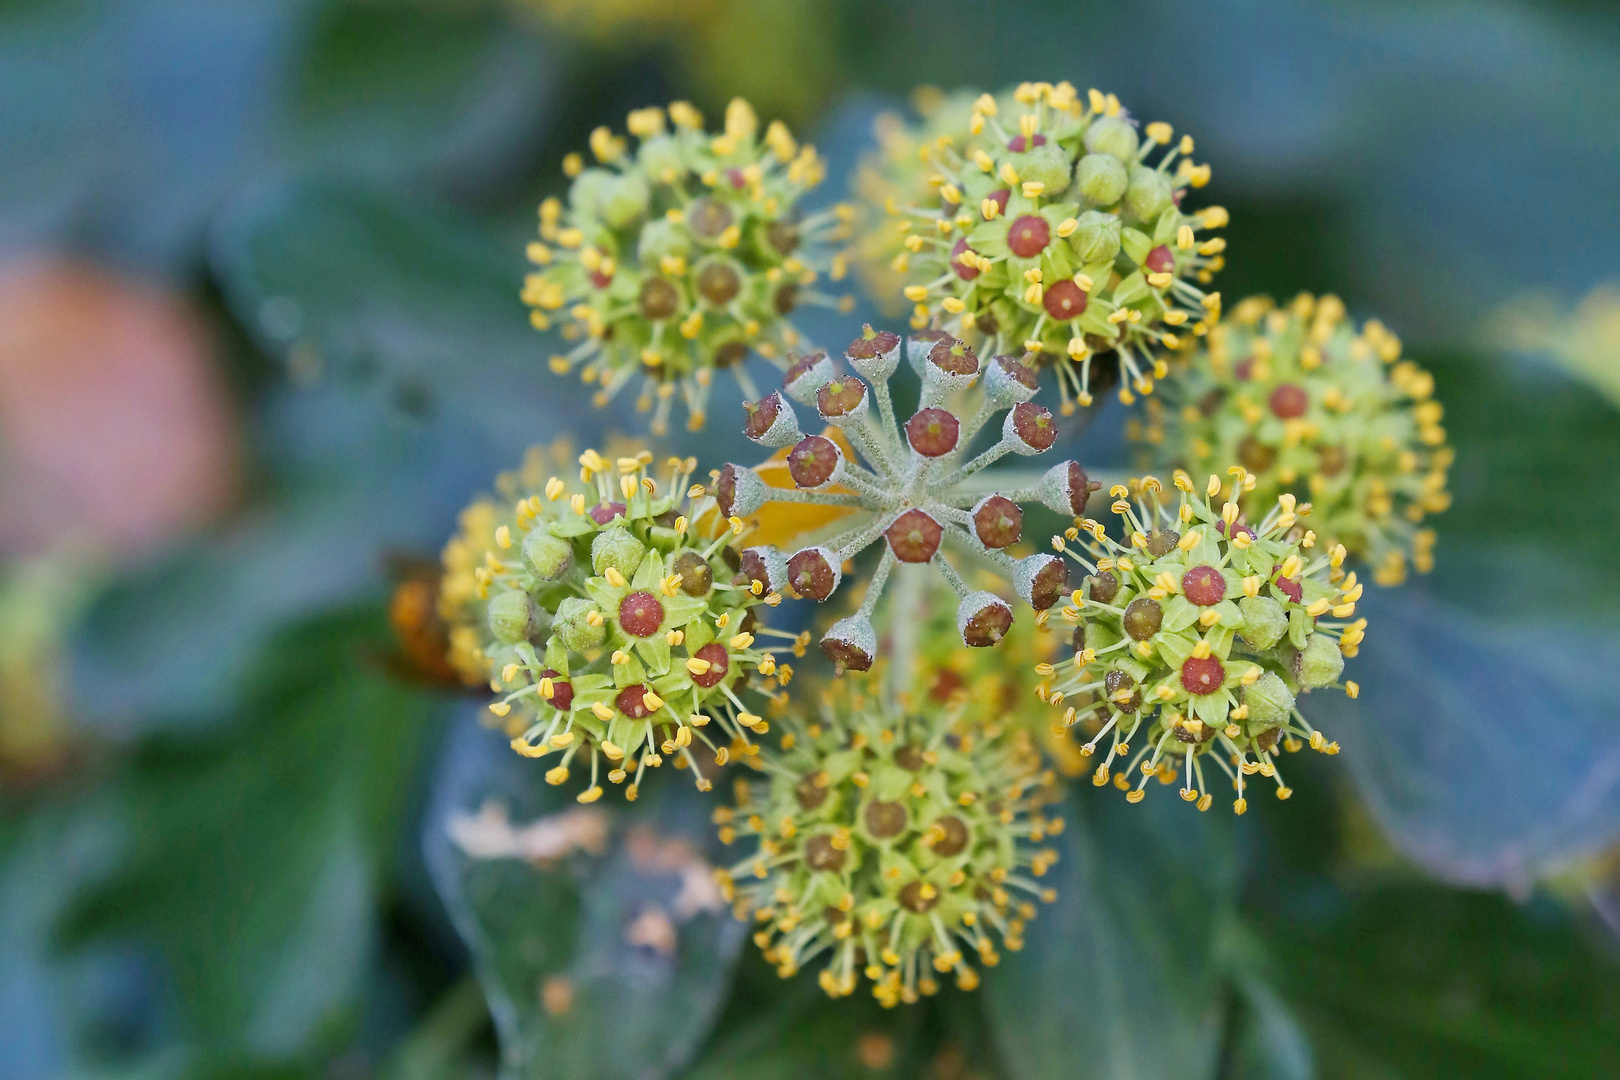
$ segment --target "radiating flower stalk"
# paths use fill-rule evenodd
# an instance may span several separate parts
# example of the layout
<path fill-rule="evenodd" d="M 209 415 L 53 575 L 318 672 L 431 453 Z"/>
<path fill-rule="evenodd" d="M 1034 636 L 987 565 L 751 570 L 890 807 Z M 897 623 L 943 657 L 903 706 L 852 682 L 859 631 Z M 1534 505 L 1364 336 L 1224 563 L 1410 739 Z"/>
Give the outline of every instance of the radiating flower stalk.
<path fill-rule="evenodd" d="M 693 752 L 694 741 L 708 747 L 716 765 L 725 765 L 734 745 L 744 756 L 759 751 L 750 737 L 769 728 L 756 709 L 792 677 L 791 666 L 777 662 L 783 652 L 802 654 L 809 638 L 759 626 L 756 609 L 781 601 L 737 573 L 736 534 L 716 513 L 714 500 L 689 481 L 697 462 L 672 458 L 665 466 L 667 480 L 654 479 L 650 452 L 610 461 L 591 449 L 580 455 L 578 484 L 558 477 L 508 487 L 507 501 L 479 500 L 463 514 L 462 533 L 447 546 L 442 591 L 454 663 L 466 676 L 487 681 L 497 696 L 489 711 L 506 720 L 514 749 L 531 758 L 560 757 L 544 776 L 552 785 L 565 783 L 581 754 L 589 763 L 589 785 L 578 798 L 587 803 L 602 796 L 602 773 L 634 799 L 646 770 L 672 758 L 677 768 L 690 768 L 700 790 L 711 786 Z"/>
<path fill-rule="evenodd" d="M 738 782 L 736 805 L 715 812 L 724 843 L 753 839 L 753 851 L 717 875 L 739 918 L 751 918 L 758 927 L 754 940 L 785 979 L 814 961 L 824 961 L 818 982 L 833 998 L 850 995 L 863 975 L 885 1007 L 937 992 L 939 976 L 953 973 L 957 987 L 968 991 L 979 985 L 979 968 L 997 964 L 1001 948 L 1017 950 L 1037 899 L 1050 901 L 1056 895 L 1038 882 L 1058 856 L 1035 845 L 1062 830 L 1062 821 L 1041 811 L 1055 796 L 1055 782 L 1026 731 L 976 718 L 970 723 L 959 708 L 899 709 L 872 681 L 843 679 L 823 684 L 820 717 L 806 720 L 791 710 L 779 723 L 780 747 L 753 760 L 764 779 Z"/>
<path fill-rule="evenodd" d="M 822 278 L 842 279 L 845 261 L 833 249 L 847 235 L 850 210 L 841 206 L 802 216 L 798 203 L 823 177 L 824 165 L 812 147 L 800 145 L 779 121 L 760 132 L 756 113 L 743 99 L 731 101 L 721 134 L 706 133 L 700 112 L 685 102 L 635 110 L 627 121 L 637 146 L 603 126 L 590 135 L 591 167 L 576 153 L 565 159 L 564 170 L 572 179 L 566 203 L 551 197 L 540 206 L 540 237 L 527 251 L 536 268 L 521 292 L 538 330 L 558 329 L 574 346 L 549 361 L 559 375 L 577 368 L 587 382 L 598 384 L 597 404 L 602 405 L 639 378 L 639 407 L 653 409 L 652 431 L 663 433 L 678 392 L 694 429 L 703 425 L 714 370 L 729 368 L 751 398 L 756 395 L 741 364 L 752 352 L 784 365 L 786 352 L 803 340 L 788 316 L 804 303 L 846 308 L 853 300 L 820 292 Z"/>
<path fill-rule="evenodd" d="M 748 466 L 727 465 L 718 478 L 717 493 L 723 513 L 749 519 L 771 504 L 805 504 L 849 510 L 836 535 L 786 556 L 768 544 L 744 549 L 743 570 L 770 591 L 825 601 L 841 586 L 844 563 L 881 540 L 883 549 L 858 611 L 834 624 L 821 639 L 822 651 L 840 670 L 869 670 L 877 653 L 872 614 L 896 564 L 930 564 L 958 595 L 957 630 L 963 645 L 994 647 L 1013 623 L 1013 607 L 995 592 L 970 587 L 946 553 L 994 567 L 1026 603 L 1041 612 L 1059 601 L 1067 585 L 1067 570 L 1060 559 L 1042 552 L 1016 559 L 1006 551 L 1022 539 L 1023 502 L 1038 501 L 1064 516 L 1079 516 L 1096 484 L 1073 460 L 1054 465 L 1031 487 L 997 492 L 970 482 L 980 471 L 1009 455 L 1036 456 L 1051 448 L 1058 434 L 1051 411 L 1031 402 L 1037 391 L 1036 373 L 1015 356 L 1000 356 L 983 363 L 972 348 L 939 332 L 922 331 L 903 344 L 899 335 L 867 328 L 845 349 L 845 359 L 858 374 L 842 374 L 824 353 L 801 358 L 786 372 L 783 389 L 749 405 L 745 434 L 763 446 L 787 448 L 786 462 L 793 489 L 774 487 Z M 901 424 L 888 385 L 900 365 L 902 349 L 921 382 L 920 408 Z M 789 399 L 813 410 L 836 433 L 805 435 Z M 975 437 L 1002 414 L 1000 438 L 970 457 Z"/>
<path fill-rule="evenodd" d="M 962 114 L 947 101 L 941 119 L 908 136 L 888 134 L 889 160 L 868 168 L 861 190 L 883 197 L 899 246 L 883 269 L 867 266 L 864 277 L 900 276 L 904 297 L 913 304 L 913 327 L 938 327 L 991 353 L 1020 351 L 1057 370 L 1064 413 L 1093 402 L 1094 364 L 1107 355 L 1121 377 L 1120 398 L 1128 403 L 1168 373 L 1166 357 L 1205 333 L 1220 318 L 1220 294 L 1204 289 L 1223 264 L 1224 239 L 1198 236 L 1227 222 L 1224 208 L 1183 211 L 1185 191 L 1208 183 L 1210 169 L 1192 162 L 1193 140 L 1159 121 L 1140 129 L 1114 97 L 1091 89 L 1083 99 L 1069 83 L 1023 83 L 1009 94 L 977 97 L 959 129 L 948 121 Z M 868 263 L 889 255 L 881 241 L 866 238 L 858 246 Z M 867 211 L 868 233 L 877 227 Z"/>
<path fill-rule="evenodd" d="M 1399 585 L 1411 564 L 1421 573 L 1432 569 L 1435 532 L 1421 526 L 1427 516 L 1450 506 L 1445 479 L 1454 456 L 1441 423 L 1442 407 L 1433 397 L 1433 377 L 1401 356 L 1401 342 L 1376 320 L 1357 328 L 1347 320 L 1338 297 L 1301 295 L 1280 310 L 1264 297 L 1243 300 L 1191 358 L 1164 406 L 1149 401 L 1147 421 L 1131 430 L 1163 465 L 1184 467 L 1197 476 L 1236 460 L 1256 481 L 1238 500 L 1243 515 L 1262 513 L 1284 492 L 1312 501 L 1312 523 L 1326 545 L 1343 544 L 1351 556 L 1368 564 L 1377 584 Z"/>
<path fill-rule="evenodd" d="M 1346 658 L 1356 656 L 1367 623 L 1352 617 L 1363 587 L 1343 566 L 1346 553 L 1342 545 L 1323 552 L 1312 530 L 1300 527 L 1313 508 L 1284 493 L 1262 520 L 1250 526 L 1241 522 L 1238 500 L 1255 485 L 1255 476 L 1235 465 L 1227 482 L 1212 473 L 1201 497 L 1185 472 L 1174 476 L 1179 497 L 1173 509 L 1162 502 L 1163 485 L 1154 476 L 1111 488 L 1112 511 L 1122 519 L 1127 542 L 1116 541 L 1099 521 L 1087 520 L 1053 540 L 1053 546 L 1081 565 L 1088 576 L 1059 614 L 1073 629 L 1071 661 L 1038 669 L 1049 680 L 1041 692 L 1071 725 L 1089 713 L 1104 721 L 1083 752 L 1094 753 L 1106 738 L 1106 755 L 1092 776 L 1099 787 L 1113 780 L 1133 802 L 1143 799 L 1148 781 L 1182 782 L 1181 797 L 1207 811 L 1213 800 L 1206 783 L 1206 760 L 1233 779 L 1237 814 L 1246 811 L 1245 778 L 1257 773 L 1274 781 L 1279 799 L 1291 795 L 1277 767 L 1277 747 L 1337 752 L 1338 748 L 1308 722 L 1296 699 L 1308 692 L 1333 686 L 1355 698 L 1358 684 L 1340 680 Z"/>

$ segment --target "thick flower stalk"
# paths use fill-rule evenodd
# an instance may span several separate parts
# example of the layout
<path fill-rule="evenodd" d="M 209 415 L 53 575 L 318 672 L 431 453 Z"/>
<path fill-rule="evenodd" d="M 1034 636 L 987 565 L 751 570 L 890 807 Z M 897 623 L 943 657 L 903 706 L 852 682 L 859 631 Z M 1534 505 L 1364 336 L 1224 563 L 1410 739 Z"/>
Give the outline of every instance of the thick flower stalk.
<path fill-rule="evenodd" d="M 464 673 L 486 680 L 497 696 L 489 711 L 506 720 L 514 749 L 530 758 L 561 757 L 545 774 L 548 783 L 563 784 L 582 753 L 589 761 L 590 784 L 578 799 L 586 803 L 601 797 L 601 763 L 607 762 L 606 778 L 634 798 L 645 771 L 672 757 L 677 768 L 691 768 L 701 790 L 710 786 L 693 754 L 694 740 L 708 747 L 723 766 L 735 745 L 746 755 L 757 749 L 748 736 L 768 729 L 740 695 L 772 692 L 791 677 L 791 667 L 777 664 L 777 653 L 802 652 L 809 639 L 757 626 L 756 606 L 780 601 L 737 573 L 736 535 L 715 513 L 714 500 L 687 486 L 696 461 L 671 458 L 662 484 L 652 476 L 650 452 L 609 461 L 593 450 L 580 455 L 579 484 L 554 476 L 539 485 L 518 487 L 503 504 L 481 499 L 463 515 L 463 533 L 446 547 L 443 591 L 455 664 Z M 773 637 L 784 640 L 777 648 L 760 644 Z M 710 738 L 711 721 L 722 735 Z"/>
<path fill-rule="evenodd" d="M 1033 846 L 1062 829 L 1061 819 L 1042 816 L 1054 783 L 1025 732 L 980 717 L 966 725 L 959 709 L 901 710 L 867 695 L 863 685 L 841 679 L 824 691 L 821 718 L 808 722 L 790 713 L 781 723 L 781 745 L 754 758 L 767 777 L 738 785 L 739 805 L 715 812 L 723 842 L 753 837 L 756 850 L 717 876 L 737 915 L 757 922 L 756 942 L 784 978 L 824 956 L 819 985 L 833 998 L 851 994 L 863 974 L 885 1007 L 936 992 L 938 975 L 954 972 L 957 986 L 970 990 L 980 982 L 977 967 L 997 964 L 999 946 L 1020 949 L 1025 923 L 1037 913 L 1033 899 L 1053 900 L 1053 891 L 1038 884 L 1057 854 Z"/>
<path fill-rule="evenodd" d="M 871 615 L 896 563 L 932 564 L 958 595 L 957 628 L 964 645 L 992 647 L 1006 635 L 1013 619 L 1013 607 L 996 593 L 970 587 L 945 553 L 997 568 L 1027 604 L 1042 612 L 1057 602 L 1067 589 L 1067 567 L 1050 553 L 1014 558 L 1005 551 L 1022 539 L 1023 502 L 1037 500 L 1064 516 L 1079 517 L 1096 485 L 1073 460 L 1054 465 L 1030 488 L 997 492 L 972 482 L 980 471 L 1008 455 L 1037 456 L 1051 447 L 1056 437 L 1055 418 L 1035 403 L 1036 373 L 1016 357 L 1000 356 L 983 364 L 972 348 L 939 332 L 921 332 L 904 346 L 922 385 L 919 409 L 901 424 L 887 384 L 901 362 L 902 338 L 867 327 L 844 354 L 858 375 L 840 374 L 831 359 L 819 353 L 798 360 L 786 373 L 783 390 L 749 405 L 745 433 L 761 445 L 784 448 L 792 490 L 770 486 L 754 469 L 728 464 L 718 477 L 716 495 L 725 514 L 748 519 L 770 503 L 801 503 L 847 510 L 837 534 L 786 556 L 768 544 L 743 550 L 742 570 L 766 590 L 824 601 L 840 587 L 846 562 L 880 540 L 884 548 L 858 612 L 834 624 L 821 640 L 822 651 L 842 670 L 869 670 L 877 650 Z M 837 432 L 806 436 L 788 399 L 813 410 Z M 1001 413 L 1000 437 L 979 453 L 968 454 L 976 436 Z"/>
<path fill-rule="evenodd" d="M 904 280 L 903 294 L 913 305 L 913 326 L 937 326 L 990 352 L 1026 351 L 1057 370 L 1064 412 L 1092 403 L 1094 361 L 1106 356 L 1121 377 L 1121 400 L 1148 393 L 1169 370 L 1163 354 L 1178 350 L 1220 318 L 1220 295 L 1203 289 L 1223 263 L 1224 239 L 1199 239 L 1199 231 L 1224 226 L 1228 214 L 1218 206 L 1190 214 L 1181 208 L 1186 189 L 1208 183 L 1209 167 L 1192 163 L 1193 140 L 1159 121 L 1139 130 L 1114 97 L 1091 90 L 1083 101 L 1070 84 L 1024 83 L 1009 95 L 978 97 L 961 131 L 917 135 L 918 154 L 901 162 L 887 186 L 896 192 L 885 208 L 896 218 L 903 248 L 887 265 Z M 923 197 L 910 172 L 924 169 Z M 881 191 L 886 185 L 868 180 L 863 189 Z"/>
<path fill-rule="evenodd" d="M 1112 510 L 1122 519 L 1126 543 L 1111 538 L 1101 523 L 1089 520 L 1052 541 L 1088 574 L 1060 613 L 1073 628 L 1072 660 L 1036 669 L 1048 680 L 1042 692 L 1071 725 L 1088 713 L 1103 722 L 1082 751 L 1090 756 L 1106 737 L 1108 751 L 1092 777 L 1099 787 L 1112 780 L 1136 803 L 1153 777 L 1167 784 L 1182 778 L 1181 796 L 1206 811 L 1214 799 L 1206 787 L 1205 763 L 1212 762 L 1235 783 L 1237 814 L 1246 811 L 1245 778 L 1257 773 L 1274 780 L 1279 799 L 1290 795 L 1276 764 L 1278 745 L 1296 751 L 1303 741 L 1325 753 L 1339 749 L 1311 726 L 1297 704 L 1299 695 L 1332 686 L 1356 697 L 1358 684 L 1340 681 L 1345 659 L 1356 655 L 1366 620 L 1352 618 L 1363 587 L 1342 569 L 1344 547 L 1322 552 L 1313 532 L 1299 526 L 1313 508 L 1284 493 L 1258 524 L 1242 524 L 1237 500 L 1256 478 L 1235 466 L 1229 484 L 1212 474 L 1201 498 L 1184 472 L 1175 474 L 1179 503 L 1172 509 L 1161 504 L 1161 482 L 1149 476 L 1127 487 L 1111 488 Z"/>
<path fill-rule="evenodd" d="M 1133 429 L 1165 462 L 1201 474 L 1236 460 L 1256 479 L 1255 487 L 1238 500 L 1245 514 L 1261 513 L 1286 491 L 1316 507 L 1311 521 L 1325 545 L 1342 544 L 1353 557 L 1371 565 L 1375 582 L 1391 586 L 1405 579 L 1408 562 L 1421 573 L 1432 569 L 1435 533 L 1422 525 L 1427 515 L 1448 508 L 1447 471 L 1453 460 L 1429 373 L 1400 358 L 1400 341 L 1375 320 L 1357 329 L 1346 317 L 1338 297 L 1301 295 L 1281 310 L 1262 297 L 1243 300 L 1226 323 L 1211 330 L 1205 347 L 1193 355 L 1184 378 L 1179 378 L 1169 408 L 1150 408 L 1148 422 Z"/>
<path fill-rule="evenodd" d="M 755 396 L 741 365 L 751 351 L 780 363 L 801 338 L 788 317 L 800 304 L 848 305 L 818 290 L 821 277 L 843 278 L 843 261 L 831 249 L 847 233 L 848 207 L 800 217 L 798 200 L 823 178 L 824 166 L 812 147 L 799 145 L 779 120 L 760 133 L 755 112 L 743 99 L 731 101 L 721 134 L 705 133 L 701 114 L 685 102 L 636 110 L 628 118 L 636 149 L 603 126 L 589 141 L 596 164 L 588 168 L 577 153 L 564 162 L 572 181 L 566 203 L 550 198 L 540 206 L 540 237 L 527 251 L 537 270 L 526 279 L 522 294 L 538 330 L 558 325 L 573 348 L 550 359 L 557 374 L 578 368 L 586 381 L 599 384 L 599 406 L 639 378 L 641 407 L 654 409 L 653 431 L 662 434 L 678 390 L 694 429 L 702 426 L 714 369 L 730 368 L 749 396 Z"/>

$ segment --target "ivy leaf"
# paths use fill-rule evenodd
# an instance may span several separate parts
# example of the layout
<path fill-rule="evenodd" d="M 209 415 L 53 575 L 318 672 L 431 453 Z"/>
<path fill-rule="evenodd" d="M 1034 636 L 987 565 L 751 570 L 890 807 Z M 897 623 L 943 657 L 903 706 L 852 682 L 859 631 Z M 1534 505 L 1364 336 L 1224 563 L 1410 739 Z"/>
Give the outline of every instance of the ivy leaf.
<path fill-rule="evenodd" d="M 1372 1076 L 1399 1080 L 1464 1075 L 1474 1080 L 1572 1080 L 1613 1074 L 1620 1037 L 1620 964 L 1585 938 L 1568 911 L 1544 896 L 1520 907 L 1501 896 L 1408 885 L 1383 887 L 1358 895 L 1338 916 L 1318 926 L 1292 925 L 1274 943 L 1285 974 L 1285 994 L 1301 1013 L 1318 1046 L 1323 1080 Z"/>
<path fill-rule="evenodd" d="M 232 733 L 201 741 L 154 740 L 141 748 L 115 788 L 129 820 L 130 854 L 111 877 L 81 892 L 65 913 L 60 933 L 70 946 L 97 940 L 131 940 L 154 949 L 164 961 L 183 1011 L 183 1037 L 200 1046 L 274 1056 L 291 1056 L 309 1049 L 352 1015 L 377 938 L 378 880 L 388 862 L 430 702 L 386 678 L 379 661 L 389 642 L 387 627 L 375 611 L 355 611 L 313 620 L 283 635 L 251 675 L 242 716 Z"/>
<path fill-rule="evenodd" d="M 67 4 L 11 3 L 0 16 L 0 142 L 10 150 L 0 186 L 0 245 L 83 247 L 122 263 L 182 274 L 194 266 L 209 218 L 228 195 L 257 174 L 313 167 L 334 168 L 388 182 L 427 181 L 445 188 L 487 187 L 513 171 L 517 148 L 530 138 L 550 105 L 554 66 L 541 42 L 494 11 L 422 5 L 379 6 L 354 0 L 294 0 L 281 4 L 223 5 L 203 0 L 77 0 Z"/>
<path fill-rule="evenodd" d="M 653 1080 L 671 1075 L 691 1058 L 723 1005 L 746 929 L 720 898 L 707 857 L 716 846 L 708 819 L 714 800 L 695 791 L 685 773 L 650 776 L 637 803 L 625 803 L 618 787 L 598 803 L 583 807 L 541 779 L 545 766 L 513 754 L 500 734 L 480 727 L 470 712 L 457 725 L 437 782 L 424 843 L 435 884 L 473 956 L 499 1035 L 503 1066 L 513 1077 Z"/>
<path fill-rule="evenodd" d="M 1234 906 L 1239 871 L 1233 836 L 1211 815 L 1201 815 L 1163 789 L 1133 807 L 1111 790 L 1071 794 L 1067 828 L 1058 839 L 1060 862 L 1040 883 L 1056 889 L 1058 897 L 1028 925 L 1024 950 L 1005 953 L 1001 965 L 987 974 L 983 991 L 988 1015 L 1006 1066 L 1018 1080 L 1055 1080 L 1080 1074 L 1105 1080 L 1164 1077 L 1207 1078 L 1215 1074 L 1223 1019 L 1223 995 L 1215 939 Z"/>
<path fill-rule="evenodd" d="M 1336 739 L 1370 809 L 1405 853 L 1433 872 L 1458 883 L 1524 889 L 1541 874 L 1610 845 L 1620 833 L 1620 747 L 1612 737 L 1620 709 L 1620 636 L 1603 623 L 1541 617 L 1531 612 L 1511 622 L 1486 618 L 1445 602 L 1421 585 L 1367 593 L 1361 606 L 1370 628 L 1360 654 L 1345 671 L 1361 683 L 1360 699 L 1351 702 L 1336 691 L 1313 694 L 1307 712 Z M 1488 580 L 1512 579 L 1515 567 L 1484 560 L 1475 563 Z M 1452 550 L 1447 557 L 1470 558 L 1470 553 Z"/>

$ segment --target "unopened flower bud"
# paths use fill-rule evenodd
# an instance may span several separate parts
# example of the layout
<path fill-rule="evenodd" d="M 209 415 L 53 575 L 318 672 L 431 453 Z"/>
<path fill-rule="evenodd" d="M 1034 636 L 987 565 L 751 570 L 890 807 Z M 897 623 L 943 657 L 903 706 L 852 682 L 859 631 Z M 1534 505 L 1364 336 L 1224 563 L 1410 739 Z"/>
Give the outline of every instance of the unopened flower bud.
<path fill-rule="evenodd" d="M 645 555 L 646 549 L 626 528 L 615 526 L 598 534 L 592 541 L 591 556 L 593 570 L 597 575 L 605 574 L 610 567 L 628 579 L 633 577 Z"/>
<path fill-rule="evenodd" d="M 509 644 L 513 644 L 530 639 L 538 628 L 538 612 L 530 596 L 519 588 L 497 594 L 489 601 L 488 620 L 491 631 L 498 640 Z"/>
<path fill-rule="evenodd" d="M 522 545 L 522 551 L 525 562 L 537 577 L 546 580 L 554 580 L 566 573 L 572 564 L 572 548 L 567 542 L 543 529 L 534 529 L 526 536 Z"/>
<path fill-rule="evenodd" d="M 1115 156 L 1093 152 L 1080 159 L 1077 169 L 1079 190 L 1084 198 L 1096 205 L 1110 206 L 1118 202 L 1127 190 L 1129 180 L 1126 168 Z"/>
<path fill-rule="evenodd" d="M 1329 634 L 1313 633 L 1306 641 L 1306 648 L 1294 652 L 1291 661 L 1291 670 L 1302 687 L 1315 688 L 1330 685 L 1338 679 L 1344 667 L 1344 657 L 1337 643 Z"/>
<path fill-rule="evenodd" d="M 1295 696 L 1277 674 L 1268 671 L 1243 691 L 1243 700 L 1248 706 L 1247 724 L 1251 727 L 1275 727 L 1286 723 L 1295 705 Z"/>

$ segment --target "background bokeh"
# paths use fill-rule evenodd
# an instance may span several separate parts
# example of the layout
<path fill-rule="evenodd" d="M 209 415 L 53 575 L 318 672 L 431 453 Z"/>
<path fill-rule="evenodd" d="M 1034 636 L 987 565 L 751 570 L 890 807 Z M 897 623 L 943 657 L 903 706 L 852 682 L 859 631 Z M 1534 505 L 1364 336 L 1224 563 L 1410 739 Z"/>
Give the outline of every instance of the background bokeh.
<path fill-rule="evenodd" d="M 789 0 L 3 0 L 0 20 L 0 1077 L 151 1077 L 740 1077 L 1591 1077 L 1620 1074 L 1620 274 L 1620 16 L 1603 3 L 1052 2 Z M 673 953 L 624 940 L 624 919 L 704 866 L 707 805 L 670 790 L 571 840 L 527 828 L 561 804 L 477 720 L 477 704 L 439 687 L 389 625 L 418 626 L 409 601 L 467 499 L 532 444 L 642 429 L 636 415 L 592 411 L 578 385 L 551 377 L 517 294 L 536 203 L 562 187 L 561 156 L 634 107 L 685 96 L 714 118 L 736 93 L 815 143 L 830 163 L 818 200 L 841 198 L 882 110 L 905 112 L 916 85 L 993 87 L 1066 78 L 1194 135 L 1232 220 L 1222 294 L 1337 292 L 1358 318 L 1377 314 L 1433 372 L 1458 457 L 1434 575 L 1367 597 L 1360 697 L 1323 718 L 1345 753 L 1296 766 L 1295 798 L 1230 821 L 1157 800 L 1132 809 L 1088 789 L 1073 796 L 1057 902 L 981 991 L 890 1013 L 773 978 L 722 912 L 692 914 Z M 1104 407 L 1077 448 L 1088 465 L 1125 467 L 1123 408 Z M 715 402 L 711 431 L 672 442 L 712 464 L 747 452 L 729 425 L 736 393 Z M 877 307 L 805 323 L 814 339 L 838 343 Z"/>

